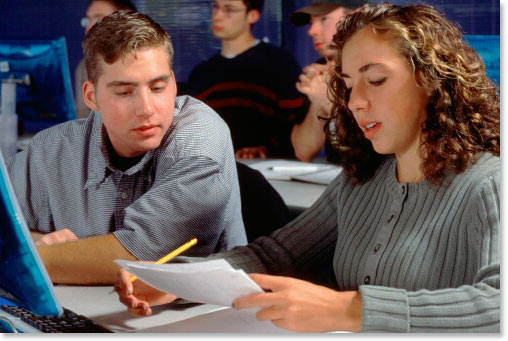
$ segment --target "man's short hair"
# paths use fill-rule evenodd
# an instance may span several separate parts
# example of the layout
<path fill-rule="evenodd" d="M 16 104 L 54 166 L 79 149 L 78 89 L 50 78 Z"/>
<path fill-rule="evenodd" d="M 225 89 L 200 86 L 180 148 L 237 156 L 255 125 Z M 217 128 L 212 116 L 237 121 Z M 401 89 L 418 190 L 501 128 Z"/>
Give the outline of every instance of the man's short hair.
<path fill-rule="evenodd" d="M 95 85 L 101 73 L 100 62 L 100 57 L 108 64 L 112 64 L 118 60 L 130 54 L 134 55 L 138 50 L 161 47 L 166 51 L 170 68 L 172 64 L 174 51 L 169 34 L 157 23 L 148 16 L 140 13 L 128 10 L 120 10 L 105 17 L 95 24 L 88 32 L 85 36 L 83 44 L 85 63 L 89 80 Z"/>
<path fill-rule="evenodd" d="M 118 10 L 128 10 L 137 11 L 137 9 L 135 5 L 129 0 L 90 0 L 90 4 L 96 1 L 104 1 L 109 3 Z"/>
<path fill-rule="evenodd" d="M 320 16 L 325 15 L 335 10 L 340 7 L 346 9 L 346 14 L 348 14 L 347 12 L 351 12 L 365 4 L 371 2 L 368 0 L 311 0 L 310 5 L 299 9 L 291 13 L 290 18 L 290 22 L 295 26 L 302 26 L 310 23 L 311 16 Z"/>
<path fill-rule="evenodd" d="M 247 8 L 247 11 L 252 10 L 256 10 L 260 12 L 261 13 L 263 9 L 264 4 L 264 0 L 243 0 L 243 1 Z"/>

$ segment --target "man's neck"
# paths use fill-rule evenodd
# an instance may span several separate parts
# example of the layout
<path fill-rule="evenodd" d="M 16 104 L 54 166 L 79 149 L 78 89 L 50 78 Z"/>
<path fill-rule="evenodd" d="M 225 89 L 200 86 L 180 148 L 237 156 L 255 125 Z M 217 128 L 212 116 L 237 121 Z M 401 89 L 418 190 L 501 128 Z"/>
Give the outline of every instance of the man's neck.
<path fill-rule="evenodd" d="M 235 56 L 240 54 L 249 49 L 254 43 L 255 39 L 251 32 L 246 32 L 245 34 L 238 37 L 232 40 L 222 40 L 222 44 L 221 55 L 226 56 Z"/>

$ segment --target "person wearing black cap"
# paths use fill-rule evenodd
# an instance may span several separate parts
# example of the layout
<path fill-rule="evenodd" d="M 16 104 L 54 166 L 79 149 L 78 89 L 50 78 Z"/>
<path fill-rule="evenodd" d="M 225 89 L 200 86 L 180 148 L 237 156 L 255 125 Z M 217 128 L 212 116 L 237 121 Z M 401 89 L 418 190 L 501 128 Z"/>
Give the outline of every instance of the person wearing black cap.
<path fill-rule="evenodd" d="M 309 5 L 293 12 L 290 17 L 291 23 L 296 26 L 310 25 L 307 33 L 312 37 L 315 50 L 322 56 L 320 60 L 304 68 L 297 84 L 297 89 L 308 97 L 310 104 L 309 109 L 303 121 L 293 126 L 291 134 L 291 141 L 297 158 L 303 161 L 310 161 L 315 158 L 325 145 L 326 137 L 324 126 L 326 121 L 318 117 L 328 117 L 332 106 L 327 95 L 326 72 L 332 63 L 331 58 L 334 51 L 330 46 L 336 27 L 337 22 L 347 15 L 355 11 L 369 0 L 312 0 Z M 326 152 L 328 161 L 334 161 L 333 150 L 326 142 Z"/>

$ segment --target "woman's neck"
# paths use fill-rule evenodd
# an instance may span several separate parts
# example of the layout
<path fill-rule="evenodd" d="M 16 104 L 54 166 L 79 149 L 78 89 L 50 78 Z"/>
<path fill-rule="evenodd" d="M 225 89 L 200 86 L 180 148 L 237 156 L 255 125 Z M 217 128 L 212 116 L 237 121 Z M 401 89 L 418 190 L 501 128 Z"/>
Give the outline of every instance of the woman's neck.
<path fill-rule="evenodd" d="M 423 172 L 422 165 L 423 160 L 419 152 L 418 151 L 411 153 L 406 153 L 403 155 L 396 155 L 397 163 L 397 179 L 399 183 L 416 183 L 422 181 L 425 177 Z"/>

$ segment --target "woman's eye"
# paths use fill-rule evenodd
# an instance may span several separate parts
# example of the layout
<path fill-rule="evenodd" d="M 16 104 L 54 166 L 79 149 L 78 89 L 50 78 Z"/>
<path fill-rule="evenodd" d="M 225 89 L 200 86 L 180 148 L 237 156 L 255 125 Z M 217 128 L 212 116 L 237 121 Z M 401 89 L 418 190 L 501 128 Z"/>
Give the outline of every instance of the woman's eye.
<path fill-rule="evenodd" d="M 383 84 L 385 82 L 386 78 L 385 76 L 384 78 L 383 78 L 376 80 L 369 81 L 369 83 L 375 86 L 379 86 Z"/>

